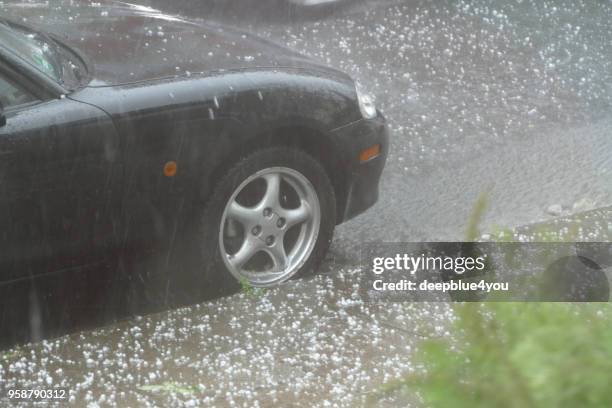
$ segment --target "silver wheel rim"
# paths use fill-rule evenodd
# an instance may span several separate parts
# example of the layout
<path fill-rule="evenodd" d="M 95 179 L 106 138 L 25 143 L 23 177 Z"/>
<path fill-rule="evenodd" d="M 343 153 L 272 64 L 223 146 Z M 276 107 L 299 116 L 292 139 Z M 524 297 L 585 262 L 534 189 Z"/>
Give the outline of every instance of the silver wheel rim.
<path fill-rule="evenodd" d="M 293 277 L 309 258 L 315 246 L 319 233 L 321 218 L 320 203 L 315 189 L 308 179 L 300 173 L 292 169 L 284 167 L 273 167 L 259 171 L 242 182 L 229 199 L 224 210 L 219 230 L 219 248 L 226 267 L 239 281 L 245 281 L 254 286 L 265 287 L 279 284 Z M 242 196 L 249 198 L 255 202 L 245 202 Z M 261 197 L 256 192 L 259 188 Z"/>

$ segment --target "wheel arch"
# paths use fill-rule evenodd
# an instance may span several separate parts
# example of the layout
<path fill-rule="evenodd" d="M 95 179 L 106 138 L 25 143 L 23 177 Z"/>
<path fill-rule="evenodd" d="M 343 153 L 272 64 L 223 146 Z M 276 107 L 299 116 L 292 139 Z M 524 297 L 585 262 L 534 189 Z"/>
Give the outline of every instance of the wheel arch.
<path fill-rule="evenodd" d="M 348 194 L 348 182 L 349 176 L 341 148 L 334 141 L 332 136 L 318 129 L 302 125 L 284 125 L 276 128 L 263 131 L 230 151 L 220 158 L 219 162 L 210 175 L 208 196 L 212 191 L 216 184 L 233 165 L 251 153 L 262 148 L 282 146 L 299 149 L 315 158 L 324 168 L 332 184 L 336 197 L 336 220 L 342 220 Z"/>

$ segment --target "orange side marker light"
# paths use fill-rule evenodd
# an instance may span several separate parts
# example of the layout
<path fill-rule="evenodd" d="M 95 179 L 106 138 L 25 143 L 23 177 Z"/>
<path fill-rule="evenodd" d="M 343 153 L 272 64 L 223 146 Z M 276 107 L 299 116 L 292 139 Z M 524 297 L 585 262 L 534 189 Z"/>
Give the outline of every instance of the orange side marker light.
<path fill-rule="evenodd" d="M 381 148 L 380 144 L 376 144 L 376 145 L 370 147 L 366 149 L 361 152 L 359 157 L 361 162 L 363 163 L 371 160 L 379 156 L 381 152 Z"/>
<path fill-rule="evenodd" d="M 174 161 L 169 161 L 164 165 L 163 172 L 166 177 L 174 177 L 177 173 L 177 171 L 178 167 L 176 162 Z"/>

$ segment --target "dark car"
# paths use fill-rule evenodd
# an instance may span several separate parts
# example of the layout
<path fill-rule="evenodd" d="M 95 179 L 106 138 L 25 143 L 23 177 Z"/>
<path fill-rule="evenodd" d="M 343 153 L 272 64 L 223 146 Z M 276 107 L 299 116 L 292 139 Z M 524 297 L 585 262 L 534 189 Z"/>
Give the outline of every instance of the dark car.
<path fill-rule="evenodd" d="M 375 203 L 388 148 L 385 120 L 348 75 L 269 42 L 231 28 L 189 21 L 125 2 L 52 1 L 0 3 L 0 100 L 2 104 L 0 135 L 0 282 L 15 281 L 79 267 L 115 249 L 148 248 L 171 255 L 189 246 L 197 260 L 197 273 L 212 282 L 243 280 L 258 286 L 274 285 L 316 268 L 329 248 L 335 226 L 365 211 Z"/>

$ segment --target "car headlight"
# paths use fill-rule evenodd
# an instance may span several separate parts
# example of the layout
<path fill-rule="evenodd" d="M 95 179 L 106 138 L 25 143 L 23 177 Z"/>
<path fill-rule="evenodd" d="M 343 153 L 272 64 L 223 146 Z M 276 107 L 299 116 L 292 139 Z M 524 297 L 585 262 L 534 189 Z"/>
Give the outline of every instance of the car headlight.
<path fill-rule="evenodd" d="M 377 115 L 377 109 L 375 103 L 375 98 L 369 94 L 365 92 L 359 83 L 356 83 L 356 88 L 359 105 L 360 110 L 364 118 L 369 119 L 374 119 Z"/>

